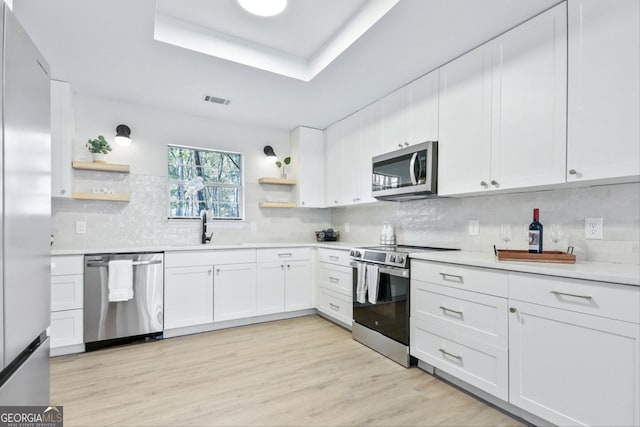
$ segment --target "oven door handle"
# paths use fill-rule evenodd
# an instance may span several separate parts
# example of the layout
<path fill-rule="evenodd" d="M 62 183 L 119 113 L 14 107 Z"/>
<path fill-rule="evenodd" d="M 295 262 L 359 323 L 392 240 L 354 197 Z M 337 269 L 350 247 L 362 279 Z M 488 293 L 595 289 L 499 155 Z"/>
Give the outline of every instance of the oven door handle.
<path fill-rule="evenodd" d="M 410 278 L 410 270 L 408 269 L 388 267 L 383 266 L 379 266 L 379 274 L 387 274 L 393 276 L 404 278 Z M 351 267 L 356 268 L 360 264 L 366 267 L 367 263 L 352 261 L 350 263 Z"/>

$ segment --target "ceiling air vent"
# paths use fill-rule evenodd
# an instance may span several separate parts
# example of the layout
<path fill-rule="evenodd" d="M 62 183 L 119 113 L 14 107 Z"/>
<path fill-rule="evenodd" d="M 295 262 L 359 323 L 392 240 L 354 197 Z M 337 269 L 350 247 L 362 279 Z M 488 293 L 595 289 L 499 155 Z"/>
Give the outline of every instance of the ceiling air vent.
<path fill-rule="evenodd" d="M 207 102 L 218 104 L 227 105 L 231 102 L 230 100 L 208 95 L 204 95 L 203 99 L 206 103 Z"/>

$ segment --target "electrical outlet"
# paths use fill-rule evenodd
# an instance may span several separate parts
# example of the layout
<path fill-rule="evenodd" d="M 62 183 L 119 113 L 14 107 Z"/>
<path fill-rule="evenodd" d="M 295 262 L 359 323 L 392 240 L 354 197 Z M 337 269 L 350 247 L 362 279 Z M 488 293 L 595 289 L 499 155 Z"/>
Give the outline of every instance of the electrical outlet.
<path fill-rule="evenodd" d="M 86 232 L 86 222 L 84 221 L 76 221 L 75 224 L 75 228 L 76 234 L 85 234 Z"/>
<path fill-rule="evenodd" d="M 480 234 L 479 225 L 479 220 L 469 220 L 468 225 L 468 234 L 471 236 L 477 236 Z"/>
<path fill-rule="evenodd" d="M 350 223 L 345 223 L 344 228 L 344 232 L 346 232 L 346 233 L 350 232 Z"/>
<path fill-rule="evenodd" d="M 250 231 L 253 232 L 257 232 L 257 223 L 255 222 L 250 222 Z"/>
<path fill-rule="evenodd" d="M 585 239 L 603 239 L 603 218 L 585 218 Z"/>

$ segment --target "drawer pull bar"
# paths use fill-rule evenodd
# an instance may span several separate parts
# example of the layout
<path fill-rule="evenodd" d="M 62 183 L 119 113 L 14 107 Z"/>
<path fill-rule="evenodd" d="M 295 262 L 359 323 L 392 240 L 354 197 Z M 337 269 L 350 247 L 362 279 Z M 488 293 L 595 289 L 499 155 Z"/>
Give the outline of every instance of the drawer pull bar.
<path fill-rule="evenodd" d="M 451 309 L 444 306 L 440 306 L 440 309 L 457 314 L 461 316 L 463 315 L 463 312 L 461 311 Z"/>
<path fill-rule="evenodd" d="M 339 256 L 330 255 L 329 258 L 329 259 L 333 261 L 337 261 L 339 260 Z"/>
<path fill-rule="evenodd" d="M 334 283 L 338 283 L 339 282 L 339 278 L 334 277 L 330 276 L 329 275 L 329 280 Z"/>
<path fill-rule="evenodd" d="M 587 295 L 583 295 L 568 293 L 558 291 L 552 290 L 554 291 L 549 291 L 553 294 L 559 296 L 567 296 L 585 299 L 589 300 L 592 299 L 592 296 Z"/>
<path fill-rule="evenodd" d="M 156 260 L 152 261 L 138 261 L 132 262 L 132 265 L 134 266 L 143 265 L 147 265 L 160 264 L 163 262 L 160 260 Z M 108 262 L 91 262 L 91 261 L 86 263 L 87 268 L 88 267 L 108 267 Z"/>
<path fill-rule="evenodd" d="M 458 275 L 446 273 L 441 272 L 439 273 L 442 277 L 442 278 L 446 280 L 448 278 L 446 277 L 451 277 L 459 279 L 461 281 L 463 280 L 463 276 L 462 275 Z"/>
<path fill-rule="evenodd" d="M 445 355 L 447 355 L 451 357 L 455 358 L 459 360 L 462 360 L 462 356 L 458 355 L 453 355 L 455 354 L 450 353 L 445 350 L 441 348 L 441 349 L 438 350 L 443 353 Z"/>
<path fill-rule="evenodd" d="M 278 256 L 281 257 L 291 257 L 292 255 L 292 253 L 279 253 Z"/>
<path fill-rule="evenodd" d="M 329 304 L 330 308 L 334 310 L 335 311 L 339 311 L 340 307 L 340 306 L 330 303 Z"/>

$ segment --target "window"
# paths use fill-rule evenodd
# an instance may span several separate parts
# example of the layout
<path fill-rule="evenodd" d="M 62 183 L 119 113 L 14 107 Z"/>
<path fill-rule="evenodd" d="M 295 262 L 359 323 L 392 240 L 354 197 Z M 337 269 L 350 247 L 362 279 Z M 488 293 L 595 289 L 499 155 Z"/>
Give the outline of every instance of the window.
<path fill-rule="evenodd" d="M 202 210 L 206 210 L 209 216 L 215 219 L 242 219 L 243 212 L 242 161 L 242 154 L 228 152 L 177 146 L 168 146 L 168 170 L 169 218 L 192 218 L 199 217 Z"/>

